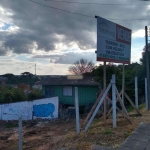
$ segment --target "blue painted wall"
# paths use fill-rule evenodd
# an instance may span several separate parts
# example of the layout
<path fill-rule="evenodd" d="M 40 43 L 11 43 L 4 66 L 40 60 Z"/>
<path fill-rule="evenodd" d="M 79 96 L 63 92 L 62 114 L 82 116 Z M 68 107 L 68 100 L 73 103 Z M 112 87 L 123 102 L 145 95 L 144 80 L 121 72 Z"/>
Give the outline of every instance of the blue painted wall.
<path fill-rule="evenodd" d="M 33 116 L 40 117 L 49 117 L 49 115 L 52 119 L 54 117 L 53 112 L 54 114 L 55 108 L 54 104 L 50 103 L 47 104 L 33 105 Z"/>

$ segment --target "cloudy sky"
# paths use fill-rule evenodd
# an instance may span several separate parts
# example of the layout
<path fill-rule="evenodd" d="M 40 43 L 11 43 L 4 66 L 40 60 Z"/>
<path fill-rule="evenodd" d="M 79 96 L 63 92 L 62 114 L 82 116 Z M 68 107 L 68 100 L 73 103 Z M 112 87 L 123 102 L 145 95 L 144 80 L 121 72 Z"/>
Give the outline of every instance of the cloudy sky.
<path fill-rule="evenodd" d="M 23 72 L 28 71 L 34 74 L 35 72 L 35 63 L 38 76 L 39 75 L 63 75 L 68 74 L 68 66 L 80 59 L 84 58 L 97 64 L 96 59 L 96 54 L 95 54 L 97 39 L 96 35 L 97 29 L 97 21 L 94 17 L 96 15 L 107 19 L 128 28 L 132 30 L 131 62 L 139 62 L 143 48 L 145 44 L 145 34 L 144 27 L 150 25 L 150 2 L 134 0 L 91 0 L 67 0 L 62 2 L 58 1 L 44 0 L 0 0 L 0 74 L 11 73 L 18 75 Z M 86 16 L 68 13 L 69 12 L 76 13 L 85 15 Z M 79 2 L 77 3 L 66 3 L 68 2 Z M 93 3 L 91 4 L 82 4 L 84 3 Z M 48 6 L 50 7 L 45 7 L 44 5 Z"/>

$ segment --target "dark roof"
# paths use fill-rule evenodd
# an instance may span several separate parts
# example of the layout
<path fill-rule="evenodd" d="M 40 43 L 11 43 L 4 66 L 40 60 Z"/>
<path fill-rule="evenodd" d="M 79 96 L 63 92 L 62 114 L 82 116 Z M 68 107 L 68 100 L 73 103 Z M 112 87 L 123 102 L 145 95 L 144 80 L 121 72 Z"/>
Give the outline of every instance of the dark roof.
<path fill-rule="evenodd" d="M 66 76 L 62 76 L 60 77 L 50 77 L 41 81 L 36 82 L 36 84 L 47 85 L 79 85 L 94 86 L 100 86 L 100 83 L 96 82 L 93 77 L 85 77 L 82 79 L 67 79 L 67 78 Z"/>

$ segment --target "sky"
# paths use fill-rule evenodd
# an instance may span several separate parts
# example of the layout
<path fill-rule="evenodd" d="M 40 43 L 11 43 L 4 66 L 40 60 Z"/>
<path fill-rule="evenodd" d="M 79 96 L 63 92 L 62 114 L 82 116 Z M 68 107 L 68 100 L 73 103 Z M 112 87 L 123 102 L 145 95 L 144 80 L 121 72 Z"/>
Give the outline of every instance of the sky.
<path fill-rule="evenodd" d="M 143 48 L 145 44 L 145 26 L 150 25 L 150 2 L 135 0 L 100 0 L 94 0 L 90 1 L 86 0 L 62 0 L 63 2 L 58 1 L 46 0 L 1 0 L 0 5 L 0 75 L 10 73 L 17 75 L 27 71 L 35 74 L 35 63 L 36 65 L 36 75 L 65 75 L 69 74 L 68 69 L 73 63 L 83 58 L 98 65 L 101 63 L 96 60 L 96 55 L 95 53 L 97 45 L 97 21 L 95 16 L 99 16 L 121 25 L 132 30 L 131 58 L 131 62 L 136 62 L 140 63 L 140 59 L 142 55 Z M 77 3 L 66 3 L 68 2 L 79 2 Z M 82 4 L 87 3 L 89 4 Z"/>

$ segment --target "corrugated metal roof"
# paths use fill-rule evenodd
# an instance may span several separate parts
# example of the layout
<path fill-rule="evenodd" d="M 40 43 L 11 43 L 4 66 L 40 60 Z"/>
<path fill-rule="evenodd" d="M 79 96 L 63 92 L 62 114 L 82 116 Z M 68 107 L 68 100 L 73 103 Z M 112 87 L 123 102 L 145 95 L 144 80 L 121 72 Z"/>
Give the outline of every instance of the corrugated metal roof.
<path fill-rule="evenodd" d="M 50 77 L 38 82 L 36 82 L 36 84 L 47 85 L 85 85 L 96 86 L 100 86 L 100 83 L 96 82 L 93 77 L 83 77 L 83 79 L 67 79 L 67 76 L 60 76 L 62 77 L 57 78 L 59 77 Z"/>

